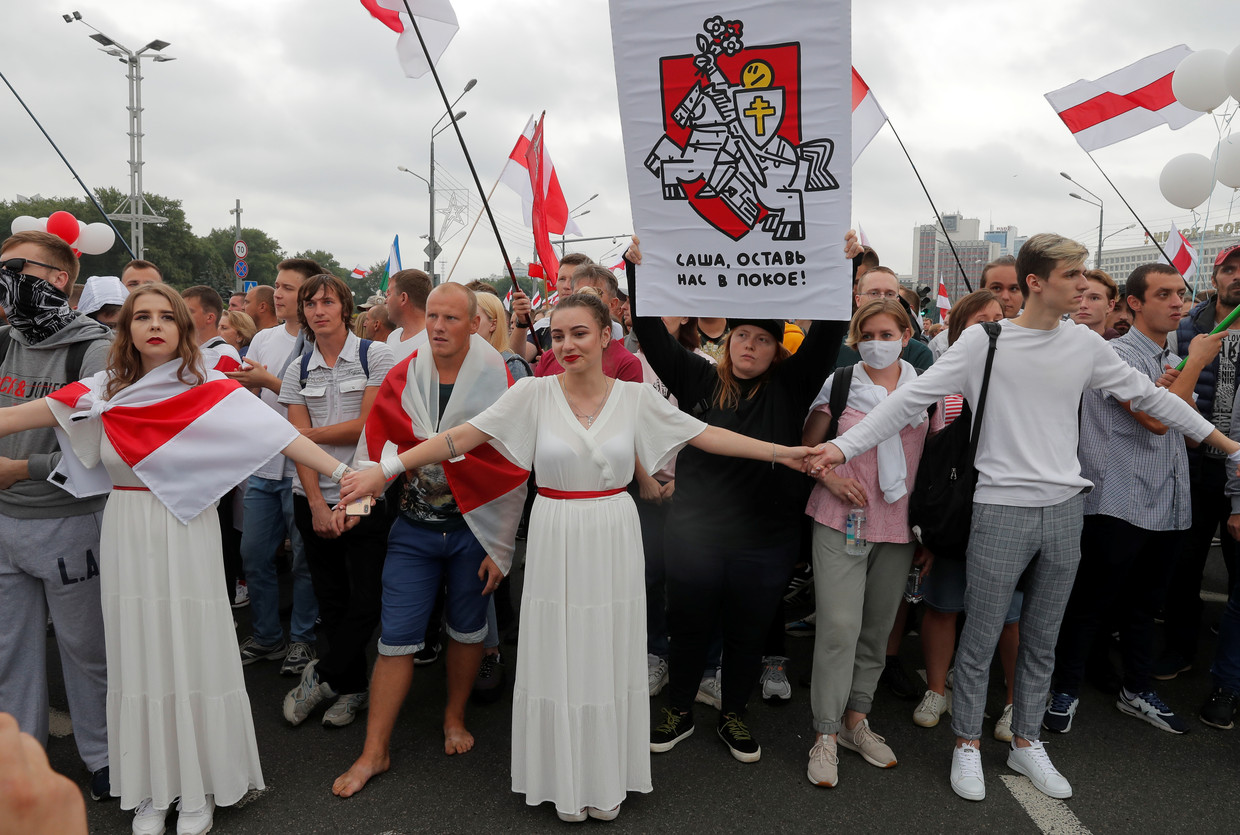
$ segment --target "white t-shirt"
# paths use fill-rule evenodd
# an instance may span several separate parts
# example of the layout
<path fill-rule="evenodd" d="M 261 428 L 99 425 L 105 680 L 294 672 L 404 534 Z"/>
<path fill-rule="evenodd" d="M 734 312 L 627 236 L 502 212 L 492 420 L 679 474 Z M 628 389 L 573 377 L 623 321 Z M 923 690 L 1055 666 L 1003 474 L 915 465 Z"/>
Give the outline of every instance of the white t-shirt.
<path fill-rule="evenodd" d="M 996 351 L 975 463 L 979 476 L 974 498 L 977 503 L 1027 507 L 1045 507 L 1057 504 L 1093 485 L 1081 475 L 1077 452 L 1079 437 L 1078 410 L 1081 394 L 1087 389 L 1100 389 L 1119 401 L 1131 401 L 1132 410 L 1144 412 L 1198 442 L 1215 428 L 1197 410 L 1123 361 L 1097 333 L 1069 322 L 1050 330 L 1031 329 L 1004 319 Z M 989 342 L 985 328 L 971 327 L 921 376 L 896 391 L 834 442 L 848 459 L 877 445 L 881 440 L 894 435 L 916 415 L 947 394 L 963 394 L 968 402 L 975 404 L 981 385 Z"/>
<path fill-rule="evenodd" d="M 408 357 L 421 347 L 427 344 L 429 338 L 425 329 L 414 335 L 407 340 L 402 340 L 403 334 L 403 328 L 397 328 L 386 338 L 386 345 L 391 351 L 395 362 L 399 362 Z"/>
<path fill-rule="evenodd" d="M 253 337 L 246 357 L 258 364 L 265 366 L 269 372 L 278 377 L 282 377 L 281 368 L 293 349 L 297 339 L 296 334 L 289 334 L 283 325 L 277 325 L 259 332 Z M 295 465 L 282 455 L 277 455 L 254 474 L 260 477 L 275 480 L 294 475 Z M 260 399 L 283 417 L 287 417 L 287 406 L 280 404 L 276 393 L 264 387 L 259 394 Z"/>

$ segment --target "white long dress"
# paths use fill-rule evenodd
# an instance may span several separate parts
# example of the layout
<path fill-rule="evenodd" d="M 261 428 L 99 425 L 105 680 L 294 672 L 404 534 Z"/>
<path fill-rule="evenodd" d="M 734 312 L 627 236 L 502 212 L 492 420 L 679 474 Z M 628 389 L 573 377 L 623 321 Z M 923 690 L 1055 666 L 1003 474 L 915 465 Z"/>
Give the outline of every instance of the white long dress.
<path fill-rule="evenodd" d="M 624 800 L 627 791 L 651 792 L 643 547 L 636 507 L 626 491 L 606 498 L 561 500 L 537 496 L 530 520 L 513 712 L 512 787 L 530 806 L 553 800 L 558 811 L 573 814 L 587 807 L 611 809 Z M 521 379 L 490 408 L 469 422 L 494 438 L 493 444 L 516 465 L 535 470 L 540 487 L 566 491 L 600 491 L 625 487 L 633 477 L 635 455 L 650 473 L 657 471 L 707 425 L 673 408 L 649 385 L 616 381 L 608 400 L 589 430 L 573 416 L 556 377 Z"/>
<path fill-rule="evenodd" d="M 222 555 L 219 522 L 213 505 L 184 525 L 148 490 L 114 489 L 104 510 L 100 544 L 100 576 L 108 672 L 107 717 L 111 786 L 123 809 L 132 809 L 149 796 L 157 808 L 166 808 L 180 796 L 186 809 L 201 809 L 207 794 L 214 794 L 217 805 L 233 805 L 252 788 L 264 788 L 251 712 L 232 623 L 232 611 L 221 581 Z M 103 435 L 100 457 L 116 487 L 143 487 L 141 482 Z"/>

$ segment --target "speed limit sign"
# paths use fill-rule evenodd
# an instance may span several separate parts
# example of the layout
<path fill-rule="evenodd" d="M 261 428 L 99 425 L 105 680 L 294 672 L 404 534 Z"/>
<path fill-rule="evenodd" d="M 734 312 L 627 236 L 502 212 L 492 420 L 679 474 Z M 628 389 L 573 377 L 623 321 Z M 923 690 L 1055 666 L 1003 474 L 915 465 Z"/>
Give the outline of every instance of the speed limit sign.
<path fill-rule="evenodd" d="M 234 244 L 233 250 L 236 258 L 239 259 L 245 259 L 248 253 L 248 247 L 243 240 L 237 240 Z"/>

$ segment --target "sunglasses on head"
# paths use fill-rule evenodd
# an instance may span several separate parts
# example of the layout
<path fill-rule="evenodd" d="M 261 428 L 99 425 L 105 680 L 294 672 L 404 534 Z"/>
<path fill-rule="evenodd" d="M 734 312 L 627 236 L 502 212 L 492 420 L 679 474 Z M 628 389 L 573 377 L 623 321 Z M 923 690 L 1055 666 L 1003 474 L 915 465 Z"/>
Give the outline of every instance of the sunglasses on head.
<path fill-rule="evenodd" d="M 47 268 L 57 272 L 62 272 L 61 268 L 31 259 L 23 258 L 11 258 L 0 262 L 0 268 L 18 274 L 22 274 L 27 264 L 39 266 Z"/>

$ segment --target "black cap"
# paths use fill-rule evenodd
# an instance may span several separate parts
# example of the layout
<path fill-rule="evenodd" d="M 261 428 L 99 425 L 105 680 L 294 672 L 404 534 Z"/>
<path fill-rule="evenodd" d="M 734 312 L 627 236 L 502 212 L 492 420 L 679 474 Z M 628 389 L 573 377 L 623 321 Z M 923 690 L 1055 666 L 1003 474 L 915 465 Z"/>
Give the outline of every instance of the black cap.
<path fill-rule="evenodd" d="M 728 319 L 728 326 L 729 330 L 734 330 L 744 325 L 752 325 L 763 329 L 769 332 L 773 337 L 777 343 L 781 343 L 785 332 L 784 321 L 777 319 Z"/>

